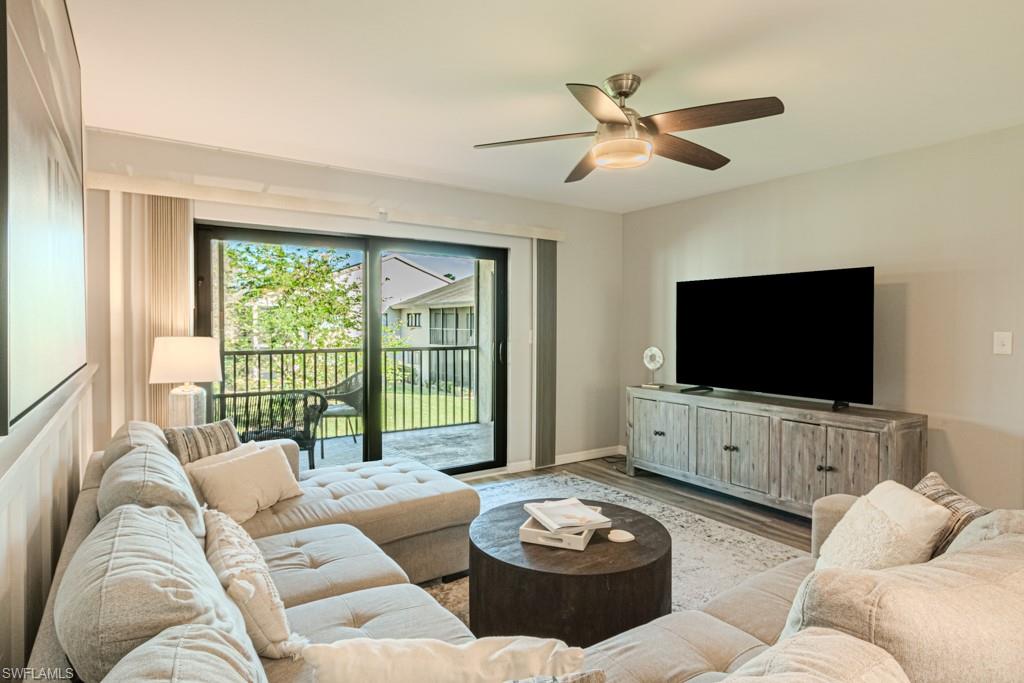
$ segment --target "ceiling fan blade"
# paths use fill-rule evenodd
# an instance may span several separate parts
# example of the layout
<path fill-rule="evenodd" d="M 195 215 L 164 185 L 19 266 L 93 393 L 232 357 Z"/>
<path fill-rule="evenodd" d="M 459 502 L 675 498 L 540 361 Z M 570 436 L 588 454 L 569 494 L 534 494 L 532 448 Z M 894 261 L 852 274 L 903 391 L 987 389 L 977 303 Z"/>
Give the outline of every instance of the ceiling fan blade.
<path fill-rule="evenodd" d="M 657 133 L 666 133 L 697 129 L 733 123 L 784 113 L 784 105 L 778 97 L 765 97 L 698 106 L 660 113 L 640 118 L 640 122 Z"/>
<path fill-rule="evenodd" d="M 726 157 L 700 145 L 668 134 L 655 135 L 652 141 L 654 154 L 676 161 L 710 170 L 716 170 L 731 161 Z"/>
<path fill-rule="evenodd" d="M 567 183 L 576 182 L 583 179 L 593 171 L 596 167 L 593 155 L 589 149 L 587 152 L 566 178 L 564 182 Z"/>
<path fill-rule="evenodd" d="M 602 90 L 594 85 L 570 83 L 565 85 L 583 107 L 598 121 L 604 123 L 629 124 L 629 120 L 619 106 Z"/>
<path fill-rule="evenodd" d="M 570 133 L 528 138 L 473 145 L 475 149 L 480 149 L 524 144 L 574 138 L 591 137 L 595 135 L 595 131 L 588 131 L 584 132 Z"/>

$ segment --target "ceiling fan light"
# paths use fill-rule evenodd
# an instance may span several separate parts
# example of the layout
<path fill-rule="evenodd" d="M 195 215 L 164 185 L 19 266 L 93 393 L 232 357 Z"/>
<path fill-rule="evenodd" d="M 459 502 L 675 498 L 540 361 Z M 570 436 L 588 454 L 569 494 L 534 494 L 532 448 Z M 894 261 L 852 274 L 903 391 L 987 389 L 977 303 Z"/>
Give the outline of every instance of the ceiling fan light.
<path fill-rule="evenodd" d="M 641 166 L 650 160 L 653 148 L 649 141 L 638 138 L 619 138 L 598 142 L 592 149 L 594 160 L 598 167 L 613 169 L 632 168 Z"/>

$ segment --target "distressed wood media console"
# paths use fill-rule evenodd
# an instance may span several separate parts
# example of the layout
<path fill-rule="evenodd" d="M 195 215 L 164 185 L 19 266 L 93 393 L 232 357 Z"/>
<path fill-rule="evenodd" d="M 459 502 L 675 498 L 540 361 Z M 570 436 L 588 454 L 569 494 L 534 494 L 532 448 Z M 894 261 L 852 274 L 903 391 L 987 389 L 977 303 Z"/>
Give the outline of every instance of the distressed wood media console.
<path fill-rule="evenodd" d="M 864 494 L 880 481 L 891 479 L 912 487 L 926 473 L 927 417 L 923 415 L 857 407 L 834 411 L 829 404 L 718 390 L 702 393 L 679 393 L 682 387 L 669 385 L 659 389 L 627 387 L 627 473 L 633 475 L 638 468 L 808 517 L 814 500 L 833 493 Z"/>

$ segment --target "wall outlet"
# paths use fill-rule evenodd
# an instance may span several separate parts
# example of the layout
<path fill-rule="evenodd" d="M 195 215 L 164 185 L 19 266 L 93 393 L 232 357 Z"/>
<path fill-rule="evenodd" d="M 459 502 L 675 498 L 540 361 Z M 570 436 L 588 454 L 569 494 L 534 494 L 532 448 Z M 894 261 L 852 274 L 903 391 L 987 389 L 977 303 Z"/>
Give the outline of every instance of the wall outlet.
<path fill-rule="evenodd" d="M 1012 355 L 1012 332 L 1006 331 L 997 331 L 993 333 L 993 354 L 998 355 Z"/>

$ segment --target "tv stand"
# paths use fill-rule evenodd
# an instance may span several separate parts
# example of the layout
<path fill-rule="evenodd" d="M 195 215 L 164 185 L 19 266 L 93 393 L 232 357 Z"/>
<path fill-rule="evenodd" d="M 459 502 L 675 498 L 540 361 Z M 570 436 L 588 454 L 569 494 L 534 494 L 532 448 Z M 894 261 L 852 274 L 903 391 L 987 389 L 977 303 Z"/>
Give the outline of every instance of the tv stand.
<path fill-rule="evenodd" d="M 714 391 L 713 387 L 705 385 L 696 385 L 686 388 L 680 389 L 679 393 L 683 394 L 694 393 L 713 392 Z"/>
<path fill-rule="evenodd" d="M 812 401 L 679 385 L 670 385 L 657 389 L 633 387 L 627 388 L 627 474 L 642 469 L 704 488 L 809 517 L 815 499 L 834 493 L 864 494 L 881 481 L 892 479 L 911 488 L 926 474 L 927 416 L 821 401 Z"/>
<path fill-rule="evenodd" d="M 837 400 L 833 402 L 832 409 L 833 412 L 838 412 L 842 410 L 851 408 L 849 402 Z"/>

